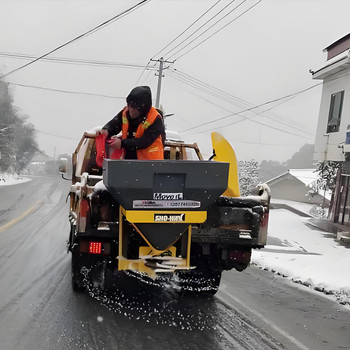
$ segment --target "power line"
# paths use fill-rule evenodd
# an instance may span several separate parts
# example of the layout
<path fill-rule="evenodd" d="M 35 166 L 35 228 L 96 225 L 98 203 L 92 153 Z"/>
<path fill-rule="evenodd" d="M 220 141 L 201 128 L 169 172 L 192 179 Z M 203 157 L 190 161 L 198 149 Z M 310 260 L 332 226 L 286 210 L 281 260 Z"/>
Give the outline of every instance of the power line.
<path fill-rule="evenodd" d="M 199 127 L 211 124 L 220 120 L 223 120 L 239 114 L 245 112 L 254 110 L 263 106 L 271 104 L 288 98 L 293 97 L 300 94 L 310 90 L 318 86 L 322 85 L 322 83 L 319 83 L 312 86 L 298 91 L 294 93 L 277 98 L 260 104 L 240 111 L 238 112 L 232 113 L 226 116 L 220 118 L 216 118 L 216 119 L 203 124 L 192 127 L 181 131 L 181 132 L 185 132 Z"/>
<path fill-rule="evenodd" d="M 1 76 L 0 79 L 2 79 L 38 61 L 58 50 L 78 40 L 99 30 L 105 26 L 118 19 L 132 12 L 150 0 L 142 0 L 142 1 L 128 9 L 115 16 L 93 28 L 82 34 L 57 47 L 54 49 L 38 57 L 28 63 L 21 66 Z"/>
<path fill-rule="evenodd" d="M 222 30 L 229 25 L 235 21 L 253 8 L 259 4 L 262 0 L 259 0 L 258 2 L 249 7 L 249 8 L 239 15 L 222 27 L 205 39 L 203 40 L 199 43 L 183 54 L 175 59 L 175 61 L 181 58 L 185 55 L 192 51 L 199 46 Z M 171 58 L 173 56 L 172 54 Z"/>
<path fill-rule="evenodd" d="M 156 54 L 151 58 L 154 59 L 154 57 L 159 55 L 161 52 L 167 48 L 174 42 L 179 38 L 192 27 L 193 27 L 195 23 L 196 23 L 202 18 L 213 8 L 222 0 L 219 0 L 207 10 L 198 18 L 189 26 L 181 33 L 174 39 L 162 49 Z"/>
<path fill-rule="evenodd" d="M 102 66 L 127 68 L 131 68 L 142 69 L 146 67 L 143 65 L 132 64 L 107 61 L 92 60 L 84 59 L 65 58 L 59 57 L 53 57 L 47 58 L 48 57 L 41 59 L 43 61 L 66 64 L 87 65 L 98 66 Z M 0 51 L 0 56 L 13 58 L 30 60 L 35 59 L 35 56 L 30 55 L 26 54 L 15 53 L 3 52 Z"/>
<path fill-rule="evenodd" d="M 236 105 L 251 106 L 251 104 L 233 95 L 227 93 L 200 80 L 180 71 L 176 69 L 171 69 L 170 72 L 177 75 L 177 79 L 188 85 L 189 85 L 218 99 L 224 102 L 228 102 L 228 103 Z"/>
<path fill-rule="evenodd" d="M 149 61 L 145 67 L 144 68 L 141 74 L 137 80 L 135 84 L 136 86 L 138 83 L 141 79 L 146 70 L 148 69 L 151 62 L 151 60 L 149 60 Z M 154 65 L 155 67 L 155 64 Z"/>
<path fill-rule="evenodd" d="M 280 97 L 263 103 L 240 111 L 238 112 L 232 113 L 226 116 L 219 118 L 217 118 L 211 121 L 180 131 L 180 132 L 184 132 L 199 128 L 199 127 L 211 124 L 220 120 L 226 119 L 244 112 L 251 111 L 261 107 L 265 105 L 267 105 L 293 97 L 313 89 L 325 83 L 321 82 L 317 84 L 316 84 L 304 89 L 298 90 L 297 92 Z M 348 72 L 347 74 L 343 74 L 336 77 L 327 81 L 326 84 L 341 78 L 345 76 L 349 76 L 350 75 Z M 224 126 L 224 127 L 232 125 L 234 122 Z M 274 106 L 269 109 L 276 107 Z"/>
<path fill-rule="evenodd" d="M 247 120 L 268 128 L 283 132 L 284 133 L 291 135 L 297 136 L 298 137 L 305 138 L 305 136 L 303 135 L 298 134 L 285 130 L 275 127 L 271 125 L 260 122 L 256 120 L 252 119 L 254 117 L 248 118 L 250 117 L 246 117 L 240 114 L 236 114 L 242 117 L 243 119 L 236 121 L 231 122 L 222 126 L 219 126 L 215 129 L 220 129 L 237 124 L 240 122 Z M 205 129 L 207 130 L 203 130 L 199 133 L 203 133 L 211 130 L 213 129 Z M 277 107 L 275 106 L 272 107 L 262 112 L 263 113 L 271 109 Z M 295 97 L 294 95 L 294 97 L 290 97 L 289 100 Z M 310 136 L 315 136 L 311 134 L 310 134 Z M 211 122 L 207 123 L 208 124 Z"/>
<path fill-rule="evenodd" d="M 62 93 L 73 94 L 84 95 L 100 97 L 115 99 L 125 99 L 125 97 L 120 97 L 108 95 L 100 94 L 85 92 L 73 91 L 58 89 L 50 88 L 46 87 L 38 86 L 23 84 L 13 83 L 9 82 L 10 85 L 18 86 L 20 87 L 31 88 L 49 91 L 57 92 Z"/>
<path fill-rule="evenodd" d="M 193 78 L 195 84 L 194 85 L 189 75 L 182 73 L 186 77 L 187 75 L 187 80 L 185 80 L 180 76 L 179 82 L 180 81 L 215 97 L 220 99 L 219 92 L 226 95 L 231 97 L 231 99 L 222 99 L 226 102 L 232 103 L 232 99 L 239 101 L 242 105 L 249 106 L 253 105 L 245 101 L 227 93 L 223 91 L 213 87 L 195 78 Z M 259 114 L 260 116 L 278 105 L 276 105 L 260 113 L 253 111 L 251 111 L 257 115 L 250 117 L 251 118 L 241 115 L 239 111 L 238 113 L 236 114 L 244 119 L 242 119 L 231 123 L 236 124 L 245 120 L 249 120 L 253 122 L 256 121 L 252 119 Z M 295 129 L 304 133 L 311 135 L 313 135 L 305 130 L 281 121 L 265 115 L 266 118 Z M 205 99 L 208 102 L 224 110 L 229 111 L 229 110 Z M 202 97 L 195 94 L 197 97 L 202 98 Z M 289 98 L 291 99 L 295 97 L 294 96 Z M 287 102 L 284 101 L 280 103 Z M 170 71 L 174 72 L 173 70 Z M 174 77 L 177 79 L 179 78 Z"/>
<path fill-rule="evenodd" d="M 240 3 L 225 15 L 221 18 L 218 20 L 208 28 L 201 33 L 191 41 L 177 51 L 169 57 L 169 59 L 174 56 L 178 53 L 182 51 L 192 43 L 198 39 L 215 26 L 233 12 L 247 1 L 248 0 L 244 0 Z M 212 20 L 224 10 L 228 7 L 234 2 L 237 0 L 233 0 L 220 11 L 206 22 L 194 32 L 171 50 L 166 53 L 165 56 L 174 50 L 192 36 L 201 29 L 208 23 Z"/>
<path fill-rule="evenodd" d="M 232 1 L 221 9 L 221 10 L 211 17 L 203 24 L 188 36 L 179 43 L 173 48 L 163 55 L 166 56 L 176 49 L 178 47 L 183 43 L 193 36 L 195 34 L 211 21 L 227 8 L 233 3 L 237 0 L 232 0 Z M 231 13 L 232 11 L 222 18 L 221 19 L 221 20 Z M 199 36 L 203 35 L 208 29 L 207 30 L 200 34 Z M 193 23 L 193 24 L 197 22 L 197 21 Z M 202 16 L 198 19 L 199 20 Z M 187 46 L 186 44 L 185 48 Z M 248 0 L 243 0 L 246 1 Z M 209 29 L 211 28 L 210 26 Z"/>
<path fill-rule="evenodd" d="M 60 135 L 54 134 L 49 132 L 43 131 L 40 130 L 35 128 L 34 130 L 40 133 L 47 135 L 56 137 L 69 140 L 76 141 L 78 140 L 76 138 L 72 138 Z"/>
<path fill-rule="evenodd" d="M 257 124 L 276 130 L 280 131 L 287 134 L 293 135 L 299 137 L 305 138 L 305 136 L 288 131 L 279 128 L 254 120 L 254 116 L 249 118 L 237 112 L 235 115 L 239 116 L 243 119 L 236 121 L 230 123 L 230 124 L 223 126 L 216 127 L 216 129 L 221 129 L 226 126 L 236 124 L 243 121 L 250 121 Z M 188 134 L 188 135 L 202 133 L 213 129 L 206 129 L 206 130 L 198 132 L 198 130 Z M 199 128 L 203 125 L 205 125 L 210 123 L 212 122 L 208 122 L 201 125 L 197 125 L 196 129 Z M 308 133 L 303 130 L 298 129 L 298 131 L 303 131 L 301 132 Z M 187 132 L 185 131 L 190 129 L 186 129 L 179 132 Z M 269 110 L 269 109 L 268 109 L 260 113 L 263 113 Z M 310 137 L 315 135 L 309 133 Z M 197 97 L 201 98 L 201 97 L 195 94 Z M 274 106 L 270 108 L 274 108 L 277 106 Z M 294 98 L 293 96 L 289 99 Z M 219 106 L 217 106 L 221 108 L 223 107 Z M 281 102 L 284 103 L 285 101 Z"/>
<path fill-rule="evenodd" d="M 234 114 L 243 118 L 242 119 L 231 122 L 228 124 L 222 126 L 218 126 L 215 128 L 216 130 L 220 129 L 237 124 L 243 121 L 249 121 L 259 125 L 264 126 L 268 128 L 282 132 L 287 134 L 296 136 L 301 138 L 305 138 L 305 135 L 296 134 L 296 133 L 289 131 L 261 122 L 254 119 L 253 120 L 254 116 L 249 118 L 243 115 L 238 112 Z M 206 129 L 199 132 L 193 132 L 189 134 L 191 134 L 204 133 L 213 129 L 211 127 L 210 129 Z M 269 110 L 269 109 L 262 111 L 262 113 L 263 113 Z M 206 123 L 202 124 L 204 125 L 209 124 L 210 122 Z M 309 133 L 309 136 L 314 136 L 314 135 Z M 277 106 L 274 106 L 270 108 L 274 108 Z M 185 131 L 181 131 L 179 132 L 183 132 Z"/>

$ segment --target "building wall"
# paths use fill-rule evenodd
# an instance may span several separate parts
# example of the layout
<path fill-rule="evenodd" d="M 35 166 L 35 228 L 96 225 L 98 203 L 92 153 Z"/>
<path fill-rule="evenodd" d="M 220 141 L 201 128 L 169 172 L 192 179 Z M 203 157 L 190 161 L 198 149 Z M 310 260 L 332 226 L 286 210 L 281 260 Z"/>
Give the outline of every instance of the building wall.
<path fill-rule="evenodd" d="M 270 188 L 271 192 L 271 198 L 274 199 L 274 198 L 294 201 L 306 203 L 319 204 L 323 203 L 323 197 L 319 195 L 316 195 L 312 198 L 306 195 L 310 189 L 303 183 L 294 177 L 289 174 L 286 174 L 277 179 L 266 182 Z"/>
<path fill-rule="evenodd" d="M 327 160 L 338 161 L 343 161 L 345 160 L 342 148 L 338 148 L 345 142 L 346 136 L 346 132 L 350 130 L 350 67 L 324 79 L 320 108 L 318 123 L 314 149 L 314 160 L 323 161 Z M 340 127 L 338 132 L 327 133 L 327 128 L 330 105 L 331 94 L 344 90 L 344 97 L 342 110 Z"/>

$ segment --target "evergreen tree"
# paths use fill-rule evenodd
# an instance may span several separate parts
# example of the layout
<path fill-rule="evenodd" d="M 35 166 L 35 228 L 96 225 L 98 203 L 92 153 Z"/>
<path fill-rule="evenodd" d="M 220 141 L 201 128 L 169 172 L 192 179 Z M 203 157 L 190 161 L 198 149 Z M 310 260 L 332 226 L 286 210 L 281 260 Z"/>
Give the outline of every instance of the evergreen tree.
<path fill-rule="evenodd" d="M 38 151 L 38 147 L 37 143 L 35 139 L 35 131 L 34 126 L 30 123 L 24 123 L 28 117 L 21 117 L 17 119 L 16 136 L 15 140 L 16 140 L 17 151 L 16 156 L 16 169 L 18 173 L 27 166 L 31 160 L 34 154 Z"/>
<path fill-rule="evenodd" d="M 15 137 L 16 117 L 13 105 L 13 102 L 8 90 L 8 84 L 0 81 L 0 171 L 4 172 L 10 169 L 14 170 L 16 166 L 16 156 L 17 150 L 15 141 Z"/>
<path fill-rule="evenodd" d="M 19 172 L 27 165 L 38 148 L 35 138 L 35 134 L 34 125 L 26 123 L 27 117 L 20 116 L 17 109 L 13 105 L 13 100 L 8 89 L 8 84 L 0 80 L 0 172 Z"/>
<path fill-rule="evenodd" d="M 252 191 L 252 189 L 256 187 L 260 182 L 259 171 L 259 167 L 258 162 L 254 161 L 255 160 L 252 160 L 248 161 L 240 161 L 238 164 L 239 180 L 241 197 L 242 196 L 250 195 Z"/>
<path fill-rule="evenodd" d="M 339 162 L 333 161 L 326 161 L 322 162 L 318 162 L 316 165 L 316 169 L 315 172 L 319 173 L 318 174 L 317 184 L 317 188 L 325 192 L 329 190 L 333 193 L 335 189 L 335 187 L 337 171 L 339 167 Z"/>

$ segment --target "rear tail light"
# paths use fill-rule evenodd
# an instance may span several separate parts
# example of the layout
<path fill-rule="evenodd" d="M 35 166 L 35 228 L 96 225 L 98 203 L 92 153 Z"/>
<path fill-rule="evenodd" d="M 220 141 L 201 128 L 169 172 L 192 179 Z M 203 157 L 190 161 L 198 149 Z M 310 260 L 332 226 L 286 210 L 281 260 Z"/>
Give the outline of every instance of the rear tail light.
<path fill-rule="evenodd" d="M 89 242 L 89 253 L 92 254 L 101 254 L 102 250 L 102 243 L 100 242 Z"/>
<path fill-rule="evenodd" d="M 111 243 L 107 242 L 99 241 L 91 241 L 87 239 L 82 239 L 79 243 L 79 252 L 86 254 L 98 255 L 99 254 L 106 256 L 111 254 Z M 97 238 L 89 238 L 92 239 L 99 239 Z"/>

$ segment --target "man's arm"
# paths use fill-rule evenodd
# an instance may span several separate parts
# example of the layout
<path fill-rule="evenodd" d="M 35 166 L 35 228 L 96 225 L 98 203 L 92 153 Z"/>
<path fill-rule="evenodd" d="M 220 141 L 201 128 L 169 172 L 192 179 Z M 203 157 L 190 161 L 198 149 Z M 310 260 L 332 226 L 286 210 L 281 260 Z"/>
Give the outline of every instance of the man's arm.
<path fill-rule="evenodd" d="M 152 125 L 147 128 L 141 138 L 134 138 L 126 139 L 122 140 L 122 142 L 121 146 L 127 150 L 131 150 L 130 151 L 134 150 L 147 148 L 149 146 L 154 142 L 159 135 L 163 135 L 164 133 L 164 124 L 162 119 L 159 115 Z"/>
<path fill-rule="evenodd" d="M 122 112 L 119 112 L 118 114 L 107 123 L 101 128 L 108 131 L 108 136 L 110 137 L 114 135 L 116 135 L 121 131 L 122 127 Z"/>

